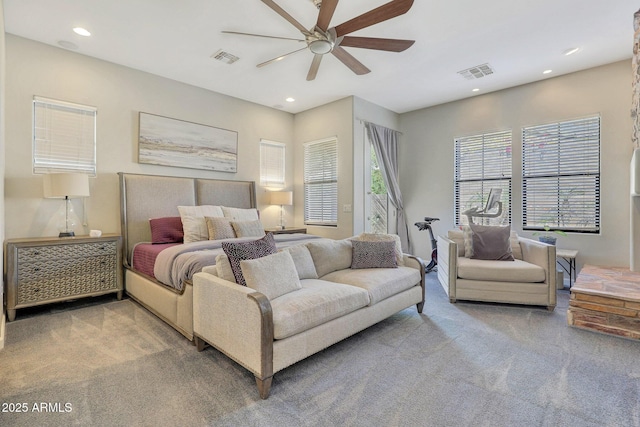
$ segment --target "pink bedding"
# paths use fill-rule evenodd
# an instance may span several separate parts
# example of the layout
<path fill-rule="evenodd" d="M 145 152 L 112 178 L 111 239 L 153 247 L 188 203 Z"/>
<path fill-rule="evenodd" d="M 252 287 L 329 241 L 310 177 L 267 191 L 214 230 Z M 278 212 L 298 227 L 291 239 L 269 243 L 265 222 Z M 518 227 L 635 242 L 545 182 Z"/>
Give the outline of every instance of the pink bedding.
<path fill-rule="evenodd" d="M 155 278 L 154 269 L 155 262 L 158 255 L 163 249 L 182 244 L 180 243 L 166 243 L 162 244 L 140 243 L 134 247 L 132 259 L 132 267 L 136 270 L 149 276 Z"/>

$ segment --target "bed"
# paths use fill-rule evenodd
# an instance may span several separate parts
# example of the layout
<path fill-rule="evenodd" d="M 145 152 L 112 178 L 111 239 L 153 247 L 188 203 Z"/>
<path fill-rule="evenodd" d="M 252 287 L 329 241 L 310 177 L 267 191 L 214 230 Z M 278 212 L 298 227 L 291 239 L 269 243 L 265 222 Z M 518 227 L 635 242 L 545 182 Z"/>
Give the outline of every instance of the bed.
<path fill-rule="evenodd" d="M 125 291 L 129 296 L 177 330 L 189 340 L 193 340 L 193 293 L 191 276 L 205 267 L 215 265 L 215 256 L 222 252 L 220 240 L 193 242 L 182 244 L 150 245 L 152 240 L 149 219 L 180 217 L 178 206 L 222 206 L 244 210 L 256 209 L 255 186 L 254 181 L 241 181 L 134 174 L 119 172 L 121 212 L 121 227 L 124 249 L 123 254 Z M 302 243 L 319 237 L 303 234 L 275 235 L 277 247 L 284 247 Z M 139 260 L 140 247 L 146 245 L 150 250 L 145 256 L 155 259 L 154 268 L 138 268 L 133 258 L 134 252 Z M 232 241 L 256 239 L 248 237 L 228 239 Z"/>

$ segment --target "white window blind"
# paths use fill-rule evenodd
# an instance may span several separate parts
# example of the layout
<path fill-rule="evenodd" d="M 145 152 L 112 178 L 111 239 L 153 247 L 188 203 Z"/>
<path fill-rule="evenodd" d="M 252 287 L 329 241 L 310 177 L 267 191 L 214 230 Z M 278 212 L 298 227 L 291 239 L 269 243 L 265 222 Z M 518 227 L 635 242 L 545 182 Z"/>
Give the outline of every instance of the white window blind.
<path fill-rule="evenodd" d="M 285 144 L 266 140 L 260 140 L 260 181 L 263 186 L 277 187 L 281 188 L 285 186 Z"/>
<path fill-rule="evenodd" d="M 337 163 L 337 139 L 331 138 L 325 140 L 312 142 L 304 144 L 304 198 L 305 202 L 304 213 L 304 223 L 308 225 L 328 225 L 333 226 L 337 225 L 338 209 L 338 186 Z"/>
<path fill-rule="evenodd" d="M 96 120 L 97 108 L 39 97 L 34 97 L 33 106 L 33 173 L 66 172 L 82 172 L 92 175 L 96 175 Z"/>
<path fill-rule="evenodd" d="M 522 134 L 523 154 L 523 229 L 542 229 L 546 226 L 567 231 L 588 232 L 599 232 L 600 222 L 600 116 L 586 118 L 523 128 Z"/>
<path fill-rule="evenodd" d="M 509 224 L 511 219 L 511 193 L 512 159 L 511 151 L 512 137 L 511 130 L 498 132 L 455 138 L 455 217 L 456 225 L 468 224 L 468 219 L 463 213 L 469 209 L 474 208 L 483 209 L 491 189 L 496 188 L 502 189 L 501 200 L 504 211 L 500 217 L 489 220 L 484 220 L 484 224 Z"/>

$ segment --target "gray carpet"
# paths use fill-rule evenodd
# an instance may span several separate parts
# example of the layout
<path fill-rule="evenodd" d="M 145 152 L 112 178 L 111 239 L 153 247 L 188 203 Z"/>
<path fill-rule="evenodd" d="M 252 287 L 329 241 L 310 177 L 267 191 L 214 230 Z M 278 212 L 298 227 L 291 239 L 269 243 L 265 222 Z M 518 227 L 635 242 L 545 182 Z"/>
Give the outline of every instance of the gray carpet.
<path fill-rule="evenodd" d="M 184 338 L 131 300 L 85 300 L 78 305 L 62 305 L 51 311 L 20 314 L 7 328 L 5 350 L 0 352 L 0 425 L 5 426 L 115 426 L 406 426 L 640 426 L 640 343 L 567 327 L 568 291 L 558 291 L 558 306 L 552 314 L 543 308 L 469 303 L 449 304 L 433 273 L 429 274 L 425 310 L 420 316 L 413 307 L 275 375 L 270 399 L 260 401 L 252 375 L 212 348 L 200 353 Z M 7 412 L 11 403 L 27 403 L 27 413 Z"/>

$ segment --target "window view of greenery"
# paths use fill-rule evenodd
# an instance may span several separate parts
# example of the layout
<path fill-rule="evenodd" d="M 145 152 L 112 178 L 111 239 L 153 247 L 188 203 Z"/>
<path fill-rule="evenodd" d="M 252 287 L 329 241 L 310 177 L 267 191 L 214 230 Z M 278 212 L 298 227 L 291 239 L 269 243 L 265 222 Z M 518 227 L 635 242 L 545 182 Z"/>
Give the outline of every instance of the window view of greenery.
<path fill-rule="evenodd" d="M 387 233 L 387 222 L 388 214 L 387 210 L 388 204 L 387 188 L 386 188 L 375 151 L 371 148 L 371 195 L 371 211 L 369 220 L 371 227 L 371 232 L 378 233 Z"/>
<path fill-rule="evenodd" d="M 491 188 L 501 189 L 502 214 L 496 218 L 487 218 L 474 220 L 473 222 L 488 225 L 510 224 L 511 218 L 511 193 L 512 159 L 511 147 L 512 137 L 511 130 L 491 133 L 455 138 L 455 213 L 456 225 L 463 225 L 468 224 L 468 218 L 464 213 L 468 210 L 474 208 L 480 210 L 484 208 Z"/>
<path fill-rule="evenodd" d="M 600 180 L 600 116 L 523 128 L 523 228 L 533 230 L 549 228 L 567 231 L 598 232 L 600 223 L 600 206 L 599 202 Z"/>

